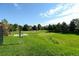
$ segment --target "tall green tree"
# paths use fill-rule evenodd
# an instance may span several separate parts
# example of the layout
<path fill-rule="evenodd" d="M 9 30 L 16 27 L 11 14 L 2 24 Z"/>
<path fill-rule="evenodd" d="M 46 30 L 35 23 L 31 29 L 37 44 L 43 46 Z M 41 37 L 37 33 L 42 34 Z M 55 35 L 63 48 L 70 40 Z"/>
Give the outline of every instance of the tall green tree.
<path fill-rule="evenodd" d="M 28 31 L 29 29 L 29 25 L 25 24 L 23 27 L 23 31 Z"/>
<path fill-rule="evenodd" d="M 76 26 L 76 20 L 74 18 L 70 23 L 69 27 L 69 31 L 73 33 L 75 32 Z"/>
<path fill-rule="evenodd" d="M 38 29 L 36 25 L 35 24 L 32 28 L 33 30 L 37 30 Z"/>
<path fill-rule="evenodd" d="M 61 32 L 61 24 L 59 22 L 56 26 L 55 31 L 57 32 Z"/>
<path fill-rule="evenodd" d="M 66 33 L 69 31 L 68 25 L 64 22 L 63 22 L 61 26 L 61 32 Z"/>
<path fill-rule="evenodd" d="M 53 28 L 51 24 L 49 24 L 48 27 L 48 31 L 51 32 L 52 32 Z"/>
<path fill-rule="evenodd" d="M 42 28 L 41 24 L 38 24 L 38 30 L 41 30 Z"/>
<path fill-rule="evenodd" d="M 75 24 L 75 32 L 78 33 L 79 33 L 79 18 L 75 18 L 77 19 L 73 19 L 73 21 Z"/>
<path fill-rule="evenodd" d="M 42 26 L 43 31 L 44 30 L 48 30 L 48 26 Z"/>
<path fill-rule="evenodd" d="M 52 25 L 53 32 L 56 32 L 56 28 L 57 28 L 55 24 Z"/>

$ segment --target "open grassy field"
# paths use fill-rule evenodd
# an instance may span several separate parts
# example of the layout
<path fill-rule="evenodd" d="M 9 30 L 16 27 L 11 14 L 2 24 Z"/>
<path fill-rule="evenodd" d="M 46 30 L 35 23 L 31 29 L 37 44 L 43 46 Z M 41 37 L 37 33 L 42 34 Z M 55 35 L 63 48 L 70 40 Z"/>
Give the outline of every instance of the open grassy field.
<path fill-rule="evenodd" d="M 12 35 L 18 32 L 14 32 L 9 36 L 4 37 L 4 42 L 2 46 L 0 46 L 0 55 L 8 56 L 6 55 L 11 56 L 9 55 L 14 56 L 21 56 L 19 55 L 24 56 L 49 56 L 47 55 L 52 56 L 59 56 L 63 55 L 61 56 L 66 55 L 66 56 L 69 55 L 67 56 L 75 55 L 73 56 L 78 55 L 79 57 L 79 35 L 71 34 L 67 34 L 53 33 L 48 33 L 45 31 L 29 31 L 25 32 L 21 32 L 24 33 L 28 34 L 28 35 L 21 38 L 19 38 Z"/>

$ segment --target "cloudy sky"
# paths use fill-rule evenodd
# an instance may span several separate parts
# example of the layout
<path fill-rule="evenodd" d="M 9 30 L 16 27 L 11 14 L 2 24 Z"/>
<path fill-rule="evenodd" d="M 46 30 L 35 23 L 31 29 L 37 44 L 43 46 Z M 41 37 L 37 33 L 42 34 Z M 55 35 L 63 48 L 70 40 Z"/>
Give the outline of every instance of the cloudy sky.
<path fill-rule="evenodd" d="M 27 24 L 32 25 L 37 24 L 41 23 L 40 24 L 44 25 L 51 24 L 55 24 L 61 22 L 59 23 L 66 22 L 68 25 L 70 21 L 75 18 L 79 18 L 79 4 L 63 3 L 65 4 L 61 3 L 35 3 L 37 4 L 32 3 L 28 4 L 30 3 L 26 4 L 28 3 L 24 4 L 13 3 L 11 4 L 0 4 L 0 20 L 4 18 L 6 18 L 9 22 L 10 23 L 17 23 L 22 25 Z"/>

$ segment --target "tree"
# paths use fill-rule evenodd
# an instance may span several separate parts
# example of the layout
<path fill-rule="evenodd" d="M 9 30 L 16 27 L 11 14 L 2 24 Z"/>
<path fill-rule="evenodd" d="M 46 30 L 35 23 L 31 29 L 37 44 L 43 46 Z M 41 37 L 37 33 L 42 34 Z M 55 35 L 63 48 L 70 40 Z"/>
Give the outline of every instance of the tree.
<path fill-rule="evenodd" d="M 23 26 L 19 25 L 21 32 L 23 30 Z"/>
<path fill-rule="evenodd" d="M 69 30 L 70 32 L 74 32 L 75 28 L 76 27 L 74 22 L 72 20 L 69 26 Z"/>
<path fill-rule="evenodd" d="M 41 24 L 38 24 L 38 30 L 41 30 L 42 29 Z"/>
<path fill-rule="evenodd" d="M 42 26 L 42 30 L 48 30 L 48 26 Z"/>
<path fill-rule="evenodd" d="M 78 33 L 79 33 L 79 19 L 77 18 L 75 19 L 73 19 L 73 21 L 75 24 L 75 32 Z"/>
<path fill-rule="evenodd" d="M 61 32 L 66 33 L 69 31 L 68 26 L 64 21 L 61 26 Z"/>
<path fill-rule="evenodd" d="M 79 19 L 77 17 L 75 20 L 74 18 L 71 22 L 69 26 L 70 32 L 75 33 L 79 33 Z"/>
<path fill-rule="evenodd" d="M 61 32 L 61 24 L 59 22 L 56 26 L 55 31 L 56 32 Z M 53 29 L 54 29 L 54 28 L 53 27 Z"/>
<path fill-rule="evenodd" d="M 48 27 L 48 31 L 51 32 L 52 32 L 53 28 L 52 29 L 52 25 L 49 24 Z"/>
<path fill-rule="evenodd" d="M 33 30 L 32 29 L 32 26 L 30 24 L 29 26 L 29 31 Z"/>
<path fill-rule="evenodd" d="M 56 25 L 54 23 L 52 26 L 52 31 L 55 32 L 56 32 Z"/>
<path fill-rule="evenodd" d="M 76 31 L 79 35 L 79 19 L 78 21 L 75 31 L 76 29 Z"/>
<path fill-rule="evenodd" d="M 18 24 L 13 24 L 12 27 L 13 31 L 16 31 L 18 26 Z"/>
<path fill-rule="evenodd" d="M 23 27 L 23 31 L 28 31 L 29 29 L 29 27 L 26 23 Z"/>
<path fill-rule="evenodd" d="M 33 30 L 37 30 L 37 26 L 35 24 L 32 28 Z"/>
<path fill-rule="evenodd" d="M 8 24 L 8 21 L 5 19 L 4 19 L 0 21 L 4 24 Z"/>
<path fill-rule="evenodd" d="M 3 26 L 3 34 L 6 36 L 8 36 L 9 32 L 9 25 L 7 20 L 6 19 L 2 19 L 4 20 L 1 20 L 1 22 Z"/>

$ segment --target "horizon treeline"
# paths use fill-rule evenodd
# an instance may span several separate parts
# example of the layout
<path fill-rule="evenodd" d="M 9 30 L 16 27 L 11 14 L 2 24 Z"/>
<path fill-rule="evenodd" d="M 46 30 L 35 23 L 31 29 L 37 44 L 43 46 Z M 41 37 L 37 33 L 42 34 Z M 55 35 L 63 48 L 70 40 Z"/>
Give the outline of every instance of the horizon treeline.
<path fill-rule="evenodd" d="M 79 33 L 79 19 L 77 18 L 75 19 L 71 19 L 73 20 L 69 23 L 71 24 L 66 24 L 66 22 L 62 22 L 61 24 L 59 23 L 55 24 L 51 24 L 44 26 L 43 26 L 40 24 L 31 26 L 31 25 L 26 24 L 22 26 L 18 24 L 9 24 L 7 20 L 5 19 L 2 20 L 1 23 L 5 23 L 3 24 L 7 25 L 5 26 L 9 28 L 7 29 L 9 32 L 13 31 L 17 31 L 19 28 L 20 26 L 20 30 L 23 31 L 30 31 L 37 30 L 35 31 L 42 30 L 47 30 L 49 32 L 64 33 Z"/>

